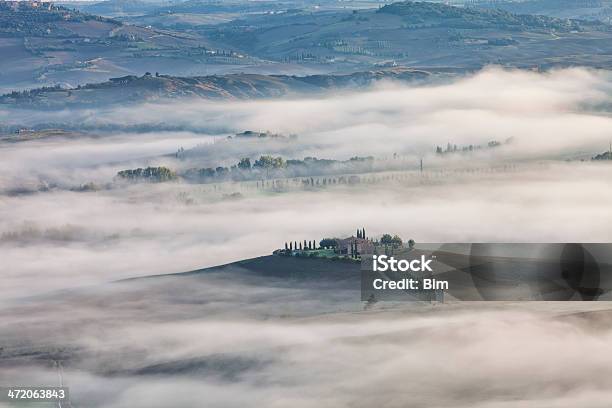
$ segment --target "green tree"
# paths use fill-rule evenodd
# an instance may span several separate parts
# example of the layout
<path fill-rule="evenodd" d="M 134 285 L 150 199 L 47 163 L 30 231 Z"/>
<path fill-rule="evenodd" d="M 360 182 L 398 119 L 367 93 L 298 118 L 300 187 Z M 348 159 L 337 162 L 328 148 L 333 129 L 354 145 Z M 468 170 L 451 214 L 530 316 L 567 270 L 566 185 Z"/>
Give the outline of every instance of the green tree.
<path fill-rule="evenodd" d="M 286 167 L 286 162 L 280 157 L 274 157 L 270 155 L 263 155 L 258 158 L 253 165 L 254 168 L 271 169 L 283 168 Z"/>
<path fill-rule="evenodd" d="M 393 237 L 389 234 L 383 234 L 383 235 L 380 240 L 380 243 L 384 245 L 391 245 L 393 242 Z"/>
<path fill-rule="evenodd" d="M 393 247 L 398 247 L 402 245 L 403 243 L 402 239 L 397 235 L 392 236 L 389 234 L 384 234 L 381 238 L 380 240 L 381 244 L 385 245 L 389 245 Z"/>
<path fill-rule="evenodd" d="M 237 166 L 241 169 L 244 170 L 250 170 L 251 168 L 251 163 L 249 158 L 241 158 Z"/>
<path fill-rule="evenodd" d="M 119 171 L 116 175 L 120 178 L 135 181 L 160 182 L 170 181 L 177 179 L 176 173 L 170 169 L 166 167 L 148 167 L 146 168 L 140 168 L 136 169 Z"/>
<path fill-rule="evenodd" d="M 322 248 L 335 248 L 338 246 L 338 242 L 337 239 L 333 238 L 324 238 L 319 242 L 319 246 Z"/>

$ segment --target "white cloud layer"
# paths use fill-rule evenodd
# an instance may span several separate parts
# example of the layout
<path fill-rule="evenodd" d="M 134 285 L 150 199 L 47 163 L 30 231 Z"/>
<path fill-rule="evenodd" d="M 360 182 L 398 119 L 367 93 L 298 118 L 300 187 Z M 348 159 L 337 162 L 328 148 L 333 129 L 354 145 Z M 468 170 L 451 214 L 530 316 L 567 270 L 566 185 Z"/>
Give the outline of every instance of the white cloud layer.
<path fill-rule="evenodd" d="M 588 158 L 607 149 L 612 127 L 609 111 L 611 83 L 608 73 L 574 69 L 545 74 L 491 69 L 452 83 L 415 88 L 386 84 L 362 93 L 333 95 L 320 99 L 219 103 L 191 102 L 112 109 L 98 112 L 28 113 L 0 112 L 5 121 L 75 121 L 132 125 L 160 122 L 209 129 L 209 133 L 178 132 L 118 133 L 97 138 L 57 139 L 0 144 L 0 258 L 2 262 L 0 293 L 0 384 L 55 384 L 58 373 L 39 357 L 51 355 L 65 362 L 65 377 L 77 405 L 110 408 L 201 407 L 368 407 L 539 408 L 608 407 L 612 392 L 610 313 L 604 303 L 590 306 L 604 311 L 574 315 L 576 304 L 415 306 L 362 313 L 357 290 L 342 282 L 330 282 L 327 292 L 309 282 L 297 284 L 252 274 L 238 267 L 221 272 L 101 285 L 115 279 L 185 271 L 265 255 L 289 241 L 348 235 L 361 225 L 373 236 L 388 232 L 423 242 L 612 242 L 612 185 L 608 163 L 564 159 Z M 343 158 L 359 155 L 391 156 L 396 151 L 415 164 L 437 144 L 480 144 L 512 138 L 512 143 L 473 155 L 442 159 L 426 156 L 426 176 L 376 183 L 277 193 L 258 191 L 236 183 L 220 186 L 179 183 L 114 186 L 91 192 L 72 192 L 67 188 L 90 181 L 109 184 L 118 169 L 157 164 L 172 166 L 212 165 L 217 160 L 230 163 L 248 151 L 251 156 L 271 152 L 297 158 L 308 156 Z M 162 155 L 209 142 L 219 129 L 235 132 L 248 129 L 300 134 L 295 144 L 227 142 L 204 146 L 187 164 Z M 15 194 L 16 189 L 45 182 L 59 187 L 37 193 Z M 513 170 L 491 171 L 494 166 L 514 164 Z M 461 172 L 468 165 L 488 171 Z M 243 197 L 232 200 L 223 195 L 237 192 Z M 447 170 L 442 176 L 429 172 L 432 168 Z"/>

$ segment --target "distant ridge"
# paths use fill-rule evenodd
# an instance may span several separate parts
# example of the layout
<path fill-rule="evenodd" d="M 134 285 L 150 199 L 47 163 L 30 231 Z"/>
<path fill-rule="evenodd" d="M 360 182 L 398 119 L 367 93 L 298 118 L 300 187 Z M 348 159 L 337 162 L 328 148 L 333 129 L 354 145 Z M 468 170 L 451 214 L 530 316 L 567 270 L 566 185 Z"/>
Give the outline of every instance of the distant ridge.
<path fill-rule="evenodd" d="M 410 24 L 425 24 L 429 26 L 440 25 L 451 28 L 468 29 L 480 29 L 489 28 L 514 30 L 535 29 L 543 29 L 561 31 L 582 31 L 582 25 L 599 25 L 599 23 L 590 23 L 582 21 L 566 19 L 561 19 L 539 15 L 515 14 L 505 10 L 468 7 L 458 7 L 437 3 L 413 1 L 405 1 L 385 5 L 376 12 L 396 15 L 404 17 Z"/>
<path fill-rule="evenodd" d="M 557 13 L 569 10 L 600 10 L 606 8 L 606 2 L 599 0 L 525 0 L 521 1 L 501 0 L 487 0 L 489 1 L 480 0 L 473 5 L 479 8 L 491 8 L 504 10 L 512 13 L 525 14 L 534 14 L 553 15 Z"/>
<path fill-rule="evenodd" d="M 423 81 L 431 76 L 430 72 L 405 68 L 393 68 L 383 70 L 358 72 L 349 74 L 333 75 L 292 76 L 282 75 L 238 74 L 219 75 L 195 77 L 177 77 L 147 73 L 142 76 L 128 76 L 113 78 L 106 82 L 93 84 L 67 89 L 56 87 L 47 87 L 19 92 L 14 92 L 0 96 L 0 104 L 26 108 L 31 107 L 42 109 L 58 109 L 68 107 L 81 108 L 114 104 L 130 104 L 172 98 L 235 99 L 269 98 L 296 94 L 310 94 L 331 89 L 346 89 L 362 87 L 384 79 L 402 81 Z"/>

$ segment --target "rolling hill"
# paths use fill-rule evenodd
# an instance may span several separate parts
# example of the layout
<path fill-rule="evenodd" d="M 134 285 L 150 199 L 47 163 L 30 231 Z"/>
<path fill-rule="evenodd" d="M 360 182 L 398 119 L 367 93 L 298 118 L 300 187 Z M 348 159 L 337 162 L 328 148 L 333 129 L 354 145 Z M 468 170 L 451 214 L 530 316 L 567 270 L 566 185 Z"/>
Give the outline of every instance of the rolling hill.
<path fill-rule="evenodd" d="M 273 15 L 250 16 L 228 23 L 199 30 L 204 36 L 252 55 L 278 61 L 289 61 L 307 64 L 349 65 L 359 67 L 388 62 L 417 67 L 445 66 L 475 68 L 492 63 L 524 67 L 556 65 L 569 65 L 610 66 L 612 60 L 609 56 L 612 47 L 610 26 L 598 21 L 581 21 L 531 15 L 520 15 L 501 10 L 449 6 L 439 3 L 405 1 L 387 5 L 378 9 L 311 12 L 295 10 Z"/>
<path fill-rule="evenodd" d="M 513 1 L 482 0 L 474 5 L 482 8 L 501 9 L 512 13 L 525 14 L 537 14 L 560 18 L 573 18 L 605 21 L 609 23 L 612 16 L 612 1 L 608 0 L 535 0 Z"/>
<path fill-rule="evenodd" d="M 201 12 L 209 8 L 230 6 L 192 0 L 176 5 L 166 13 L 156 9 L 140 19 L 151 24 L 144 27 L 45 3 L 2 2 L 0 6 L 0 52 L 4 57 L 0 62 L 0 93 L 37 87 L 59 85 L 65 88 L 148 72 L 161 72 L 174 76 L 189 77 L 231 73 L 306 75 L 313 74 L 339 74 L 398 66 L 406 66 L 426 70 L 433 69 L 474 70 L 489 64 L 495 64 L 523 68 L 543 68 L 573 66 L 608 68 L 612 66 L 612 26 L 599 21 L 570 20 L 536 15 L 524 15 L 496 9 L 450 6 L 439 3 L 405 1 L 371 9 L 285 9 L 257 14 L 245 5 L 245 14 L 232 15 L 233 21 L 222 23 Z M 171 29 L 155 27 L 157 21 L 163 25 L 180 14 L 182 22 Z M 264 2 L 253 7 L 270 5 Z"/>
<path fill-rule="evenodd" d="M 75 5 L 78 9 L 87 13 L 115 18 L 136 15 L 140 15 L 153 12 L 158 9 L 163 2 L 158 3 L 154 2 L 138 0 L 106 0 L 98 2 L 87 2 Z"/>
<path fill-rule="evenodd" d="M 225 63 L 232 59 L 242 61 L 229 52 L 211 52 L 213 46 L 203 38 L 192 34 L 128 25 L 116 20 L 97 16 L 49 3 L 25 2 L 0 2 L 0 53 L 3 57 L 0 61 L 0 90 L 12 90 L 38 86 L 60 84 L 68 86 L 107 80 L 111 77 L 157 70 L 174 73 L 181 72 L 204 62 Z"/>
<path fill-rule="evenodd" d="M 430 78 L 430 72 L 401 68 L 360 72 L 342 75 L 323 75 L 301 76 L 242 74 L 234 74 L 197 77 L 176 77 L 165 75 L 126 76 L 112 79 L 106 82 L 86 85 L 68 89 L 60 88 L 42 88 L 21 92 L 14 92 L 0 96 L 0 104 L 20 108 L 57 109 L 69 107 L 78 108 L 100 106 L 111 104 L 123 104 L 147 102 L 168 98 L 179 98 L 192 97 L 208 99 L 242 99 L 276 97 L 297 94 L 309 94 L 334 89 L 346 89 L 367 86 L 379 80 L 420 81 Z"/>

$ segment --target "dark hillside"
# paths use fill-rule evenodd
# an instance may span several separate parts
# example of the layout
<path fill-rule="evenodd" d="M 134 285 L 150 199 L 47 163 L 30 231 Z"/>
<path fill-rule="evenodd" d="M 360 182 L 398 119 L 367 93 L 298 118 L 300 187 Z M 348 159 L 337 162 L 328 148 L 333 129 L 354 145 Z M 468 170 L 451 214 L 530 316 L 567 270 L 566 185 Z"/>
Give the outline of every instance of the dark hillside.
<path fill-rule="evenodd" d="M 321 92 L 332 89 L 349 89 L 353 87 L 368 86 L 379 80 L 418 81 L 426 80 L 431 75 L 424 71 L 397 68 L 385 70 L 360 72 L 343 75 L 317 75 L 304 77 L 280 75 L 235 74 L 198 77 L 175 77 L 164 75 L 127 76 L 113 79 L 104 83 L 90 84 L 73 89 L 51 88 L 43 88 L 21 92 L 15 92 L 0 96 L 0 103 L 17 107 L 33 107 L 49 109 L 57 109 L 67 107 L 89 107 L 110 104 L 119 104 L 138 103 L 166 98 L 175 98 L 194 97 L 206 99 L 239 99 L 264 98 Z"/>

